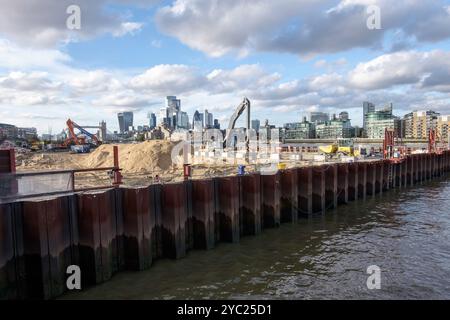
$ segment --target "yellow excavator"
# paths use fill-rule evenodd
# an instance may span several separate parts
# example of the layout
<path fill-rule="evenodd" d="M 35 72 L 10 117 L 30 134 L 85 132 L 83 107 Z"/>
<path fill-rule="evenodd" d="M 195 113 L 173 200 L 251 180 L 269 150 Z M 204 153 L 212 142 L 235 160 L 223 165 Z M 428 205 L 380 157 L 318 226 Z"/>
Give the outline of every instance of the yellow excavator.
<path fill-rule="evenodd" d="M 338 139 L 334 144 L 326 146 L 320 146 L 319 149 L 321 153 L 331 158 L 335 156 L 339 156 L 343 155 L 348 156 L 358 156 L 357 152 L 355 151 L 354 144 L 352 139 Z"/>

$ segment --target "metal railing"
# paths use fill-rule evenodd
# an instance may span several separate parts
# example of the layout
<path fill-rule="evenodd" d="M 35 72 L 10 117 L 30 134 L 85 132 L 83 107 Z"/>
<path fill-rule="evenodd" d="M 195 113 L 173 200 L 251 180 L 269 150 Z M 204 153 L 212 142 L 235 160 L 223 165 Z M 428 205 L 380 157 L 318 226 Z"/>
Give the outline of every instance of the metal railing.
<path fill-rule="evenodd" d="M 56 195 L 98 190 L 113 188 L 120 186 L 122 182 L 121 168 L 116 167 L 107 167 L 103 168 L 79 169 L 47 171 L 24 172 L 0 174 L 0 203 L 6 203 L 28 198 L 33 198 Z M 111 184 L 88 187 L 83 187 L 77 188 L 76 178 L 76 174 L 80 173 L 99 172 L 107 172 L 111 182 Z"/>
<path fill-rule="evenodd" d="M 114 145 L 113 149 L 114 163 L 113 167 L 62 170 L 23 172 L 16 172 L 15 166 L 8 172 L 4 173 L 0 173 L 0 204 L 11 202 L 27 198 L 33 198 L 56 195 L 113 188 L 118 187 L 122 184 L 122 177 L 121 170 L 119 166 L 118 147 Z M 78 188 L 76 186 L 76 173 L 102 172 L 100 171 L 106 171 L 111 181 L 110 185 L 102 185 Z"/>

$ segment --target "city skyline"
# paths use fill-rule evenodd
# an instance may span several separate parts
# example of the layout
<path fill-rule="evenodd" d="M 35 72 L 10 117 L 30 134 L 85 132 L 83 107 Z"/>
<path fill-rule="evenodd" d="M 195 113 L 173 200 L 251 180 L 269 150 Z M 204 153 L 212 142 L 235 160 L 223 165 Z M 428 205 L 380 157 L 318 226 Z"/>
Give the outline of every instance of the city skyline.
<path fill-rule="evenodd" d="M 347 110 L 354 125 L 362 126 L 363 112 L 361 106 L 364 101 L 370 101 L 378 107 L 393 103 L 399 117 L 416 110 L 434 110 L 444 115 L 450 114 L 450 1 L 397 1 L 394 7 L 387 0 L 361 1 L 323 1 L 319 2 L 284 0 L 265 3 L 264 9 L 257 10 L 260 2 L 187 0 L 181 1 L 96 1 L 42 1 L 28 4 L 26 11 L 20 3 L 0 1 L 5 9 L 0 14 L 0 122 L 13 124 L 19 127 L 36 127 L 41 135 L 51 128 L 54 134 L 63 129 L 68 118 L 87 125 L 94 125 L 105 119 L 109 131 L 119 131 L 116 113 L 133 111 L 135 124 L 148 124 L 148 112 L 158 114 L 166 96 L 175 95 L 183 100 L 183 106 L 191 121 L 195 110 L 211 112 L 224 126 L 243 96 L 247 96 L 252 102 L 252 119 L 268 120 L 279 127 L 292 120 L 299 121 L 311 112 L 334 114 Z M 369 30 L 366 26 L 366 4 L 376 4 L 381 8 L 382 30 Z M 82 15 L 80 30 L 68 30 L 66 26 L 66 8 L 71 4 L 79 5 Z M 420 28 L 409 23 L 411 17 L 420 22 Z"/>

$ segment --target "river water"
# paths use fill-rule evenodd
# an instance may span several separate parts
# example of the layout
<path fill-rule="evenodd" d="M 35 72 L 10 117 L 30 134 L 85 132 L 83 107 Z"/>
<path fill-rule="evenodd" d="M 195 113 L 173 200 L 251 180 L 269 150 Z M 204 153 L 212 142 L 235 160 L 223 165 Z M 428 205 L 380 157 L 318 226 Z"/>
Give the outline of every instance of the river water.
<path fill-rule="evenodd" d="M 260 236 L 243 238 L 239 244 L 220 244 L 212 251 L 190 251 L 186 258 L 177 261 L 165 259 L 155 261 L 151 269 L 143 272 L 121 272 L 108 282 L 81 292 L 68 294 L 62 298 L 77 299 L 229 299 L 430 299 L 450 299 L 450 179 L 435 181 L 411 188 L 392 191 L 363 202 L 356 202 L 342 206 L 324 215 L 302 220 L 297 224 L 282 225 L 279 229 L 265 230 Z M 371 290 L 367 289 L 367 267 L 375 265 L 381 269 L 381 290 Z"/>

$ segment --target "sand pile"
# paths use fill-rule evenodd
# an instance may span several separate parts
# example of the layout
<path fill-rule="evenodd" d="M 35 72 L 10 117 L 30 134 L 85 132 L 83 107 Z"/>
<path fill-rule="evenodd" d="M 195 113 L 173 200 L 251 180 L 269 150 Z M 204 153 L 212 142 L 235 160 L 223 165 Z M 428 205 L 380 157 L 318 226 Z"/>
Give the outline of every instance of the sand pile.
<path fill-rule="evenodd" d="M 118 145 L 119 149 L 119 164 L 124 173 L 141 173 L 157 171 L 164 171 L 168 170 L 172 167 L 171 152 L 176 143 L 168 141 L 159 141 L 155 140 L 136 144 L 122 144 Z M 96 167 L 109 167 L 113 166 L 113 145 L 102 145 L 83 159 L 80 159 L 82 166 L 87 168 Z"/>

